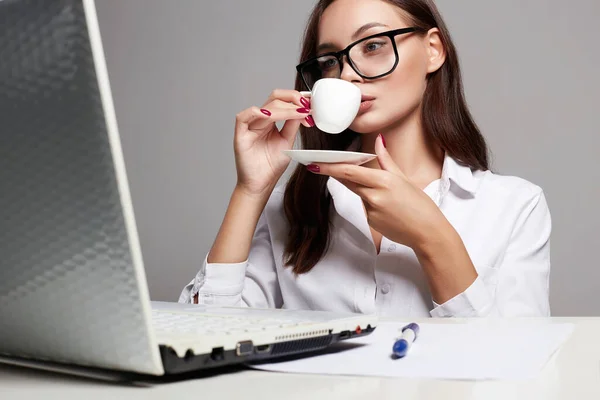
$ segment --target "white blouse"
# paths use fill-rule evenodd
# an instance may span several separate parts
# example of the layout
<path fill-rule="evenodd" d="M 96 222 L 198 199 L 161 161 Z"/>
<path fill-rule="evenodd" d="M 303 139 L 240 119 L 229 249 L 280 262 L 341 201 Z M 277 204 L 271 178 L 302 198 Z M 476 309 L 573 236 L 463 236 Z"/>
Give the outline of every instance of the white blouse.
<path fill-rule="evenodd" d="M 296 277 L 282 262 L 288 223 L 283 211 L 283 185 L 275 189 L 258 223 L 248 261 L 234 264 L 208 264 L 206 260 L 193 281 L 184 288 L 178 301 L 190 304 L 197 293 L 200 303 L 251 307 L 346 311 L 402 317 L 550 316 L 549 285 L 551 217 L 541 188 L 523 179 L 497 175 L 489 171 L 473 171 L 446 155 L 441 179 L 434 181 L 424 190 L 435 202 L 460 235 L 478 273 L 476 280 L 462 293 L 440 305 L 433 302 L 424 273 L 412 249 L 383 237 L 379 255 L 376 250 L 360 197 L 333 178 L 329 178 L 327 188 L 332 197 L 334 208 L 330 250 L 310 272 Z"/>

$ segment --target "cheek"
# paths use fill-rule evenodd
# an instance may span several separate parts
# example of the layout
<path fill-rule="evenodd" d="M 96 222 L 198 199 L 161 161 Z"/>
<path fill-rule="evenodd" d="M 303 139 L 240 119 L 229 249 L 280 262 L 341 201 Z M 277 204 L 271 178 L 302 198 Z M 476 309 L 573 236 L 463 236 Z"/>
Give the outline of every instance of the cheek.
<path fill-rule="evenodd" d="M 372 110 L 357 118 L 350 128 L 358 133 L 369 133 L 378 131 L 405 118 L 417 109 L 422 101 L 427 84 L 427 57 L 424 49 L 416 44 L 398 48 L 399 58 L 398 64 L 393 73 L 383 78 L 365 84 L 365 91 L 377 97 L 377 105 Z"/>
<path fill-rule="evenodd" d="M 361 133 L 367 133 L 379 130 L 396 122 L 404 118 L 415 110 L 421 102 L 426 88 L 426 66 L 418 59 L 400 59 L 398 66 L 391 75 L 371 83 L 372 91 L 369 92 L 377 97 L 377 108 L 356 119 L 351 128 L 355 131 Z"/>
<path fill-rule="evenodd" d="M 377 82 L 382 84 L 382 98 L 385 98 L 385 103 L 381 105 L 386 108 L 392 108 L 398 113 L 405 113 L 419 104 L 423 96 L 426 86 L 426 67 L 422 61 L 421 55 L 417 55 L 409 58 L 400 58 L 399 63 L 395 71 L 388 77 L 387 82 Z"/>

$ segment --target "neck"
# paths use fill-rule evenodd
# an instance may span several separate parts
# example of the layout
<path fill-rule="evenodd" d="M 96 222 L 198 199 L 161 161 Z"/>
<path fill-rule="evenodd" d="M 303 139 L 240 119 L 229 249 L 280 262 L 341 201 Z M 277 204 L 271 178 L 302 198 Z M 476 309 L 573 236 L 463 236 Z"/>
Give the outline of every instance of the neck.
<path fill-rule="evenodd" d="M 385 138 L 387 149 L 392 158 L 409 180 L 422 189 L 435 180 L 440 178 L 444 159 L 444 151 L 440 148 L 431 144 L 427 139 L 422 126 L 420 110 L 416 111 L 406 118 L 393 125 L 373 134 L 362 134 L 361 139 L 361 151 L 375 154 L 375 141 L 380 132 Z M 370 168 L 380 168 L 376 159 L 364 165 Z"/>

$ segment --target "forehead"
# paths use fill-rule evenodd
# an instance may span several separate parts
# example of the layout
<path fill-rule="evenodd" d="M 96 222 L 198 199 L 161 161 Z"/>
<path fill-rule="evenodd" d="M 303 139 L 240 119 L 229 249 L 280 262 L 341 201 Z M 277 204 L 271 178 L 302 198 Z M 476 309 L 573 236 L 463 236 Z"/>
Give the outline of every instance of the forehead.
<path fill-rule="evenodd" d="M 326 9 L 320 21 L 318 31 L 319 43 L 331 43 L 341 48 L 353 41 L 352 37 L 355 32 L 364 25 L 375 22 L 387 25 L 389 28 L 382 27 L 373 29 L 366 32 L 364 36 L 368 34 L 389 29 L 395 29 L 405 27 L 409 25 L 408 19 L 400 8 L 383 0 L 336 0 Z"/>

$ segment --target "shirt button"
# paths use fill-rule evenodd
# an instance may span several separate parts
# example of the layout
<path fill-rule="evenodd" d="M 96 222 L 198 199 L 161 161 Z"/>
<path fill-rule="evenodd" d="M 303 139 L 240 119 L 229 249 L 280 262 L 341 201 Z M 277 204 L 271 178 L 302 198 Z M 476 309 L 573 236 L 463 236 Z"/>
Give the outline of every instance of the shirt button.
<path fill-rule="evenodd" d="M 383 294 L 388 294 L 390 291 L 390 285 L 388 284 L 384 284 L 381 288 L 382 295 Z"/>
<path fill-rule="evenodd" d="M 393 244 L 388 247 L 388 252 L 392 252 L 396 250 L 397 247 L 396 244 Z"/>

